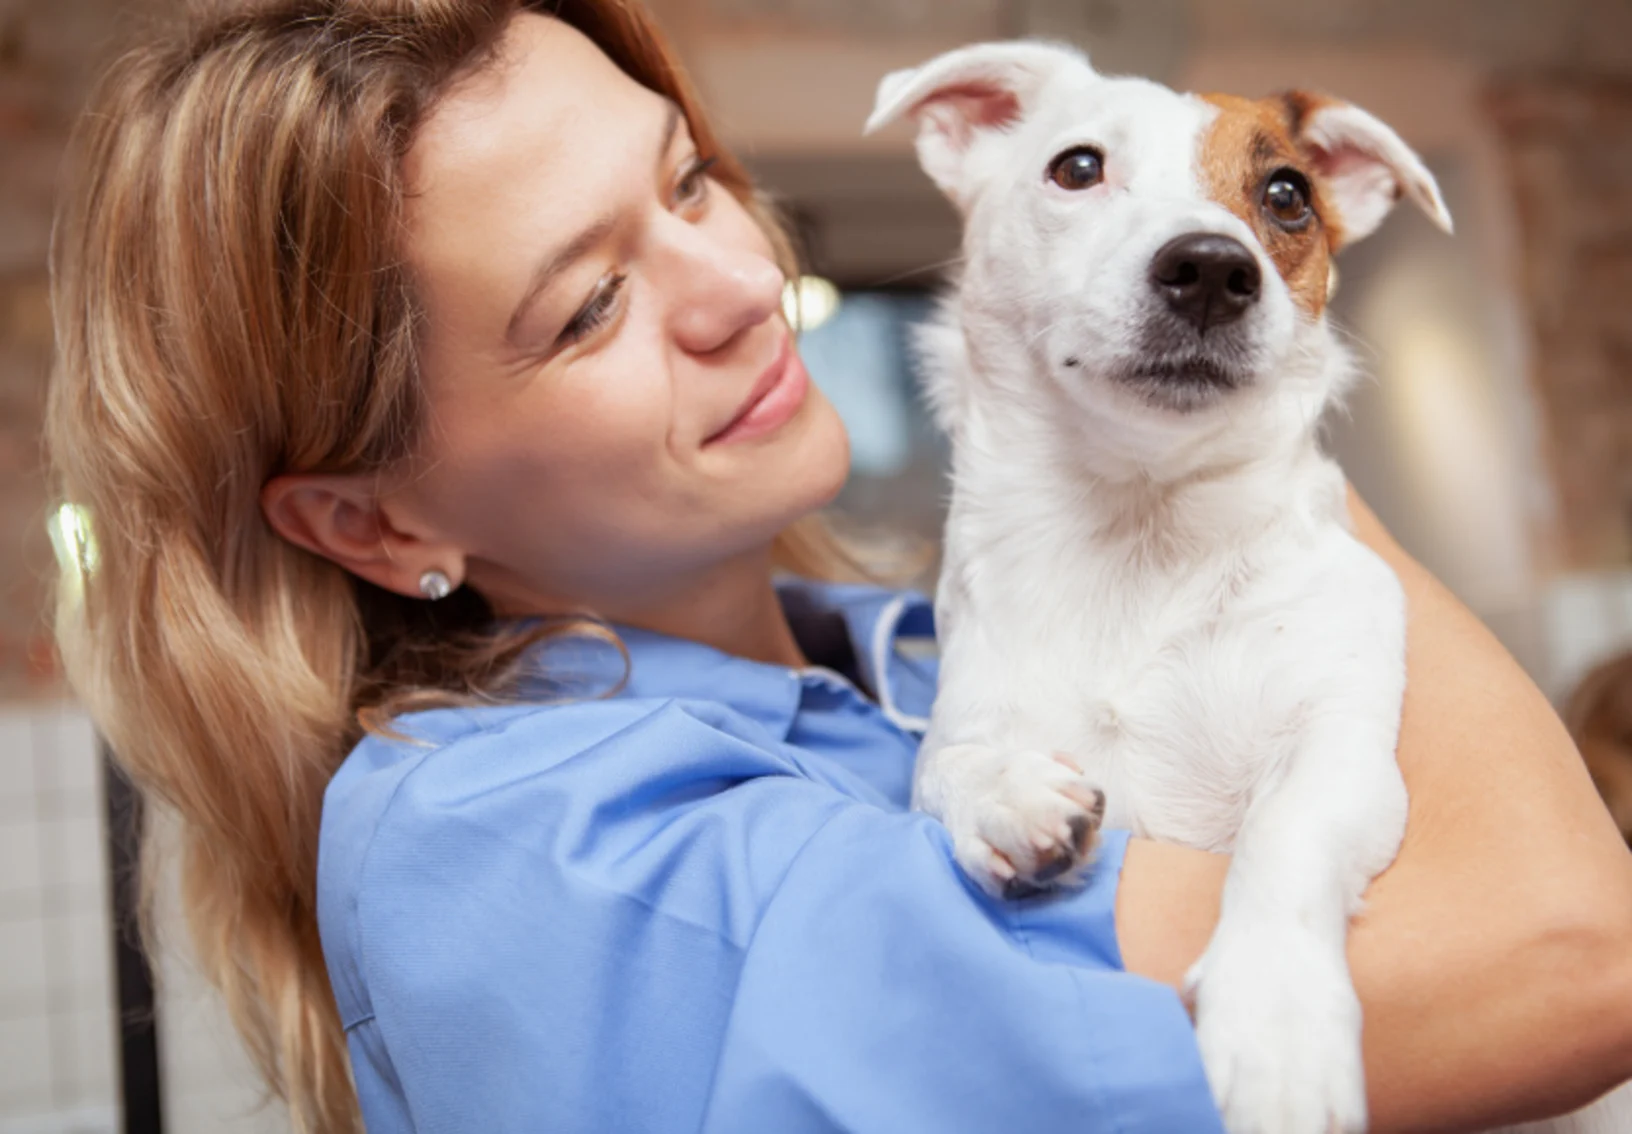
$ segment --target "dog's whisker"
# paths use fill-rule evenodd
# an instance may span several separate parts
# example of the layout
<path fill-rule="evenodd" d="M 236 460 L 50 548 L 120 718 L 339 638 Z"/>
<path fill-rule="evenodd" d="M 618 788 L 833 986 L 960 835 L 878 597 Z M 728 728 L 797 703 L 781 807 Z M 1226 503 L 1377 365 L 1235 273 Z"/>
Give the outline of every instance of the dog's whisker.
<path fill-rule="evenodd" d="M 937 275 L 962 264 L 964 256 L 960 253 L 942 260 L 906 269 L 900 272 L 870 282 L 868 286 L 874 288 L 886 288 L 904 281 L 924 276 Z"/>

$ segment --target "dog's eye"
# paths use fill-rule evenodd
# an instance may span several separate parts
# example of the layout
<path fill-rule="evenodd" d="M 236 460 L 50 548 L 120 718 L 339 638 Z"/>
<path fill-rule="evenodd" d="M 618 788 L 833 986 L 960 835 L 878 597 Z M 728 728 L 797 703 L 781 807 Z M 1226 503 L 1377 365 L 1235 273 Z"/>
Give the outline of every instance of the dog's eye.
<path fill-rule="evenodd" d="M 1099 151 L 1088 147 L 1075 147 L 1064 152 L 1054 158 L 1048 167 L 1048 175 L 1051 181 L 1062 188 L 1073 191 L 1085 190 L 1100 183 L 1104 176 L 1104 157 Z"/>
<path fill-rule="evenodd" d="M 1310 202 L 1311 195 L 1308 182 L 1302 174 L 1290 168 L 1284 168 L 1271 175 L 1265 189 L 1263 201 L 1264 208 L 1271 218 L 1284 228 L 1297 229 L 1304 227 L 1312 217 L 1313 211 Z"/>

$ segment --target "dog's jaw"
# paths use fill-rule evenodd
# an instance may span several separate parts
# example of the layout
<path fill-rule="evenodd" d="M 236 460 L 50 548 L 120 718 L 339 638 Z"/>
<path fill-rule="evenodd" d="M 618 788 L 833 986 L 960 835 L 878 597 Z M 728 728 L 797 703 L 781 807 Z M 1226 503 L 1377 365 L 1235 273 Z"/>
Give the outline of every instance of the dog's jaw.
<path fill-rule="evenodd" d="M 1147 405 L 1157 410 L 1183 414 L 1193 413 L 1217 405 L 1252 379 L 1242 371 L 1225 366 L 1206 356 L 1170 359 L 1158 357 L 1115 373 L 1114 380 L 1129 388 Z"/>

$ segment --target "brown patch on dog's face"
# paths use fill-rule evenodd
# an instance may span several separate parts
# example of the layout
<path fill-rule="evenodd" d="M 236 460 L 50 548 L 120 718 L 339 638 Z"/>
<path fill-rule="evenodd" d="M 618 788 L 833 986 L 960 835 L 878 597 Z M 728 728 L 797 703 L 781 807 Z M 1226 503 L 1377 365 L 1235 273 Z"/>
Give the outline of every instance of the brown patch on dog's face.
<path fill-rule="evenodd" d="M 1296 92 L 1259 100 L 1217 94 L 1201 96 L 1220 111 L 1201 142 L 1200 164 L 1202 184 L 1208 196 L 1248 223 L 1274 263 L 1297 304 L 1313 318 L 1320 318 L 1329 297 L 1332 253 L 1342 244 L 1340 222 L 1326 200 L 1307 153 L 1297 140 L 1305 117 L 1321 103 L 1315 96 Z M 1290 225 L 1266 204 L 1266 196 L 1281 171 L 1293 171 L 1293 186 L 1306 185 L 1309 214 L 1305 222 Z"/>

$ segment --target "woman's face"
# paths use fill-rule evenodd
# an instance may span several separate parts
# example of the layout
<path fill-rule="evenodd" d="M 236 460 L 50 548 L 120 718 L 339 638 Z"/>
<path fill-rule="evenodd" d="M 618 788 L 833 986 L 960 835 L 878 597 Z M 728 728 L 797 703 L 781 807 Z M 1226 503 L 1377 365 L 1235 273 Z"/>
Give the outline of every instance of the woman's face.
<path fill-rule="evenodd" d="M 741 205 L 713 181 L 674 104 L 629 79 L 581 33 L 546 16 L 520 15 L 510 23 L 497 64 L 456 85 L 432 111 L 407 155 L 409 265 L 426 313 L 422 359 L 430 414 L 410 476 L 389 495 L 399 518 L 460 553 L 465 579 L 504 611 L 525 612 L 572 604 L 608 608 L 670 597 L 721 564 L 762 553 L 782 528 L 835 495 L 848 469 L 847 441 L 836 414 L 804 374 L 780 308 L 783 279 L 768 241 Z"/>

